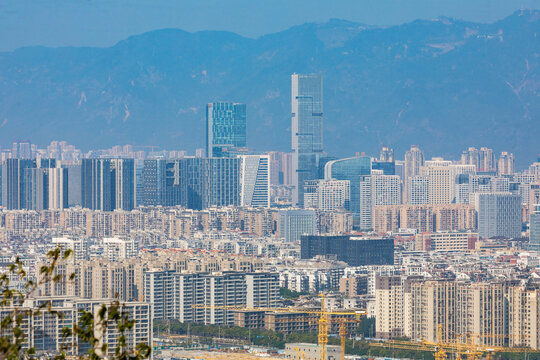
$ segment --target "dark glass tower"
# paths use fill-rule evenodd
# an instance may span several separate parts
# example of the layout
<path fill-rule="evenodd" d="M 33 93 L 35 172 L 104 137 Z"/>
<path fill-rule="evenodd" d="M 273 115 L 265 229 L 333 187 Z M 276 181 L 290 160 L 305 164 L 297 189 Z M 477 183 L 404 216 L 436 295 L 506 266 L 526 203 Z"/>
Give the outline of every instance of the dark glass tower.
<path fill-rule="evenodd" d="M 83 159 L 81 167 L 81 203 L 82 207 L 94 210 L 111 211 L 112 207 L 111 194 L 112 190 L 111 185 L 111 161 L 108 159 Z"/>
<path fill-rule="evenodd" d="M 36 168 L 36 164 L 35 160 L 27 159 L 7 159 L 2 167 L 2 205 L 7 209 L 28 209 L 28 200 L 27 191 L 28 187 L 27 183 L 31 180 L 30 169 Z"/>
<path fill-rule="evenodd" d="M 142 185 L 140 188 L 142 192 L 141 197 L 141 204 L 147 206 L 152 206 L 165 205 L 166 191 L 166 160 L 158 159 L 152 160 L 144 160 L 144 163 L 142 173 Z"/>
<path fill-rule="evenodd" d="M 186 158 L 179 160 L 180 186 L 181 195 L 180 193 L 181 204 L 186 207 L 192 209 L 204 209 L 211 206 L 239 206 L 240 202 L 241 188 L 240 184 L 241 166 L 241 158 Z"/>

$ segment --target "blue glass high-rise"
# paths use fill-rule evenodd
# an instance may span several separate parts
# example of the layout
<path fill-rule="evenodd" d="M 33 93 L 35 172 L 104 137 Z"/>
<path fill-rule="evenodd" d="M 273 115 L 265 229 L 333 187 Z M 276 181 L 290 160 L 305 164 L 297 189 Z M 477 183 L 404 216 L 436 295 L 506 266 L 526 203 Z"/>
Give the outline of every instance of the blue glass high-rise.
<path fill-rule="evenodd" d="M 247 123 L 246 118 L 246 104 L 227 102 L 215 102 L 207 104 L 206 110 L 207 130 L 206 142 L 207 157 L 228 157 L 238 149 L 247 147 L 246 127 Z"/>

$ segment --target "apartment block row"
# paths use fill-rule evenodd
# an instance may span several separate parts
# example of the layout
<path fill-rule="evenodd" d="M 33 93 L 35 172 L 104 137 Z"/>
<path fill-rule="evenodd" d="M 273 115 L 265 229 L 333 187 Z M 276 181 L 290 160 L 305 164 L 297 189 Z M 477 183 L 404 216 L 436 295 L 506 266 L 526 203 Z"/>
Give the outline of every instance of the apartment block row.
<path fill-rule="evenodd" d="M 378 233 L 397 232 L 402 228 L 407 229 L 415 229 L 421 232 L 430 232 L 460 230 L 476 230 L 476 212 L 474 206 L 459 204 L 448 204 L 446 205 L 396 205 L 376 206 L 374 209 L 374 231 Z"/>
<path fill-rule="evenodd" d="M 104 258 L 95 258 L 91 260 L 76 260 L 77 256 L 69 260 L 57 264 L 54 275 L 60 275 L 63 280 L 53 283 L 40 281 L 39 289 L 41 296 L 72 296 L 87 299 L 118 299 L 124 301 L 138 301 L 144 298 L 144 274 L 152 269 L 160 269 L 182 273 L 241 272 L 260 272 L 263 267 L 262 260 L 253 257 L 222 254 L 211 254 L 204 252 L 176 252 L 158 251 L 160 252 L 143 253 L 141 256 L 126 258 L 121 261 L 111 260 Z M 43 263 L 36 263 L 34 273 L 38 274 Z M 69 279 L 73 273 L 73 280 Z M 36 275 L 39 281 L 41 276 Z"/>
<path fill-rule="evenodd" d="M 498 347 L 502 346 L 540 348 L 540 284 L 531 279 L 527 284 L 520 281 L 505 281 L 477 282 L 454 280 L 427 280 L 420 277 L 409 277 L 392 276 L 377 278 L 375 294 L 376 310 L 376 337 L 385 338 L 407 337 L 415 341 L 437 341 L 437 333 L 440 326 L 442 330 L 442 340 L 448 342 L 471 342 L 475 344 Z"/>
<path fill-rule="evenodd" d="M 63 330 L 67 328 L 73 328 L 78 325 L 82 315 L 81 311 L 90 312 L 93 316 L 96 324 L 100 323 L 99 313 L 103 305 L 109 307 L 114 304 L 112 299 L 83 299 L 75 297 L 38 297 L 25 300 L 22 306 L 17 309 L 18 313 L 22 315 L 21 329 L 25 339 L 23 348 L 34 348 L 38 357 L 43 354 L 60 354 L 63 350 L 67 356 L 78 356 L 87 355 L 92 345 L 83 341 L 73 334 L 66 336 Z M 151 315 L 151 305 L 144 302 L 121 302 L 119 310 L 127 315 L 129 320 L 134 320 L 133 328 L 125 330 L 124 334 L 127 348 L 135 349 L 138 344 L 146 344 L 152 346 L 153 319 Z M 113 321 L 109 321 L 106 326 L 95 326 L 93 335 L 99 340 L 95 345 L 96 355 L 103 357 L 111 357 L 115 355 L 116 346 L 120 345 L 118 324 Z M 3 307 L 0 311 L 0 321 L 13 314 L 15 308 Z M 103 344 L 108 345 L 104 353 L 102 349 Z M 51 305 L 43 308 L 44 303 Z"/>
<path fill-rule="evenodd" d="M 182 322 L 191 322 L 205 324 L 228 325 L 234 325 L 234 311 L 226 307 L 276 307 L 279 296 L 279 277 L 277 273 L 258 272 L 254 273 L 229 272 L 209 273 L 181 273 L 174 270 L 151 270 L 144 273 L 144 300 L 154 305 L 152 315 L 153 319 L 177 319 Z"/>
<path fill-rule="evenodd" d="M 0 239 L 35 233 L 48 229 L 54 229 L 73 234 L 90 237 L 110 237 L 134 233 L 162 235 L 172 239 L 190 238 L 199 233 L 233 231 L 262 236 L 278 236 L 289 242 L 298 241 L 301 234 L 331 233 L 347 233 L 352 231 L 352 216 L 349 212 L 290 209 L 281 209 L 238 207 L 225 207 L 196 210 L 177 208 L 148 207 L 130 211 L 116 211 L 110 212 L 76 208 L 61 210 L 28 211 L 24 210 L 0 210 Z"/>

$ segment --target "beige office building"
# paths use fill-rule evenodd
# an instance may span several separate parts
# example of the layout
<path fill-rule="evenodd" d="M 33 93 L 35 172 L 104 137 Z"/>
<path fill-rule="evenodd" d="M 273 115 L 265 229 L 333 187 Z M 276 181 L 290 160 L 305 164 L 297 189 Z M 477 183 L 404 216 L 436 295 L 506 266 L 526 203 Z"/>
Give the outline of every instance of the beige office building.
<path fill-rule="evenodd" d="M 464 232 L 440 232 L 436 233 L 423 233 L 415 235 L 415 251 L 466 251 L 475 249 L 475 245 L 478 240 L 478 233 Z"/>

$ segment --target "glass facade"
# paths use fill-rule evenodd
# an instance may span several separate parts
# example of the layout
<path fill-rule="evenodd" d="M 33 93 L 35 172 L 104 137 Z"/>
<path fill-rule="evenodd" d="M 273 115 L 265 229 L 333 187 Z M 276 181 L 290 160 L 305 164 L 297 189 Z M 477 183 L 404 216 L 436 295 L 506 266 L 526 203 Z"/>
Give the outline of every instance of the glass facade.
<path fill-rule="evenodd" d="M 191 209 L 204 209 L 213 206 L 240 206 L 240 174 L 241 158 L 185 158 L 179 160 L 180 188 L 180 201 L 181 205 Z"/>
<path fill-rule="evenodd" d="M 111 200 L 111 161 L 108 159 L 82 159 L 81 172 L 81 203 L 83 208 L 87 208 L 93 210 L 109 211 L 113 210 Z"/>
<path fill-rule="evenodd" d="M 318 179 L 318 173 L 319 159 L 323 151 L 323 77 L 319 74 L 293 74 L 291 78 L 291 96 L 292 127 L 293 173 L 293 183 L 295 187 L 293 202 L 299 206 L 303 206 L 303 197 L 304 181 Z"/>
<path fill-rule="evenodd" d="M 384 175 L 396 175 L 395 163 L 393 161 L 389 162 L 383 161 L 373 161 L 372 164 L 372 170 L 382 170 L 382 171 Z"/>
<path fill-rule="evenodd" d="M 137 197 L 141 199 L 140 204 L 147 206 L 165 205 L 166 189 L 166 160 L 160 159 L 152 159 L 148 160 L 144 160 L 142 172 L 140 179 L 140 186 L 137 182 Z"/>
<path fill-rule="evenodd" d="M 380 265 L 394 265 L 394 242 L 393 238 L 368 238 L 345 236 L 313 235 L 301 235 L 301 259 L 311 259 L 318 255 L 336 255 L 337 260 L 346 262 L 349 266 Z"/>
<path fill-rule="evenodd" d="M 246 105 L 241 103 L 221 102 L 208 103 L 206 108 L 207 128 L 207 157 L 226 157 L 230 151 L 247 146 L 246 133 Z"/>
<path fill-rule="evenodd" d="M 112 209 L 119 209 L 127 211 L 131 211 L 135 206 L 135 164 L 134 159 L 113 159 L 110 161 L 111 179 L 111 205 Z"/>
<path fill-rule="evenodd" d="M 350 209 L 352 213 L 356 215 L 360 213 L 361 209 L 360 202 L 360 181 L 362 176 L 367 176 L 371 174 L 371 157 L 363 156 L 341 159 L 328 162 L 325 167 L 325 179 L 350 180 Z"/>

